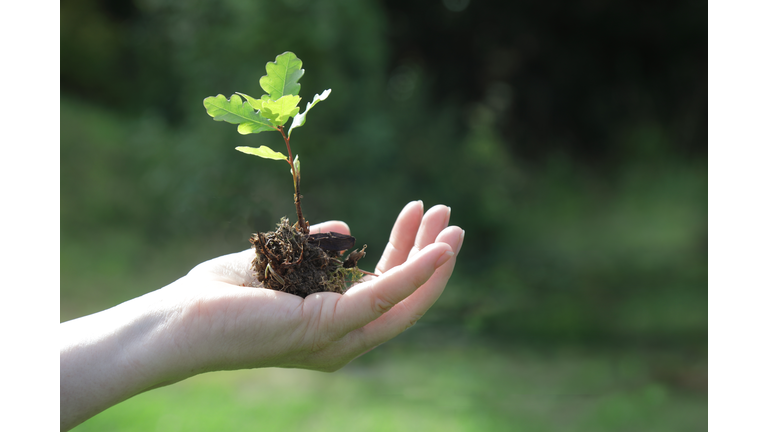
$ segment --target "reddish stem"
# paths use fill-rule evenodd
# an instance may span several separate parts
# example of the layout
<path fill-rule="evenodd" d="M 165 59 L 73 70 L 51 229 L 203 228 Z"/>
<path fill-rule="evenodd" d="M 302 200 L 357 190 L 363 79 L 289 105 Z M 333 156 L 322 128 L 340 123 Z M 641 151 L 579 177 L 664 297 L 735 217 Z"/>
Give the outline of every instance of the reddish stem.
<path fill-rule="evenodd" d="M 288 159 L 287 161 L 291 167 L 293 178 L 295 192 L 294 197 L 294 202 L 296 207 L 299 229 L 305 234 L 309 234 L 309 228 L 303 216 L 300 201 L 301 197 L 300 192 L 300 178 L 294 164 L 294 160 L 290 146 L 290 138 L 285 134 L 283 126 L 279 126 L 278 129 L 283 137 L 288 151 Z"/>

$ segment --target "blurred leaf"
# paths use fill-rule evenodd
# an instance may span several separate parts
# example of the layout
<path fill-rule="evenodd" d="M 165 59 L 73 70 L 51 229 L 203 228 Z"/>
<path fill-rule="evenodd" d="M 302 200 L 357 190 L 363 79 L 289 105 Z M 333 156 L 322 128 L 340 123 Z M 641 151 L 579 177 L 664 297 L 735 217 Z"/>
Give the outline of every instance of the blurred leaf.
<path fill-rule="evenodd" d="M 263 90 L 268 93 L 271 100 L 275 101 L 286 95 L 298 95 L 300 88 L 298 81 L 304 74 L 304 70 L 301 69 L 302 63 L 293 52 L 286 52 L 277 56 L 275 62 L 270 62 L 266 64 L 267 75 L 262 77 L 259 82 Z"/>
<path fill-rule="evenodd" d="M 289 130 L 288 135 L 290 137 L 292 130 L 299 127 L 303 126 L 306 120 L 306 115 L 309 110 L 316 105 L 319 101 L 324 100 L 330 95 L 332 89 L 326 89 L 322 94 L 318 95 L 316 94 L 312 102 L 307 104 L 307 106 L 304 112 L 295 116 L 291 126 Z"/>

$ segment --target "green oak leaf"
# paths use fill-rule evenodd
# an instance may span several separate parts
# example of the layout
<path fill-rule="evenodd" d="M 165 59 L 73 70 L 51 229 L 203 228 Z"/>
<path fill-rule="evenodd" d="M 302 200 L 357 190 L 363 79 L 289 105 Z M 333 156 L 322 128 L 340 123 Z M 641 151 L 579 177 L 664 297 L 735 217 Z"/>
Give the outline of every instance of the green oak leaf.
<path fill-rule="evenodd" d="M 316 105 L 319 101 L 324 100 L 330 95 L 332 89 L 326 89 L 322 94 L 318 95 L 316 94 L 312 102 L 307 104 L 307 106 L 304 112 L 300 114 L 295 115 L 294 119 L 288 132 L 288 136 L 290 137 L 292 130 L 299 127 L 303 126 L 306 120 L 306 115 L 309 110 Z"/>
<path fill-rule="evenodd" d="M 257 133 L 268 130 L 276 130 L 276 128 L 269 120 L 258 113 L 248 104 L 245 104 L 241 98 L 237 95 L 232 95 L 228 101 L 224 95 L 219 95 L 206 98 L 203 102 L 208 114 L 216 121 L 223 121 L 234 124 L 238 124 L 238 132 L 242 134 Z"/>
<path fill-rule="evenodd" d="M 239 124 L 237 130 L 241 135 L 254 134 L 259 133 L 263 131 L 268 131 L 277 130 L 274 126 L 270 125 L 266 125 L 261 123 L 252 122 L 248 122 Z M 269 120 L 263 119 L 267 122 Z"/>
<path fill-rule="evenodd" d="M 243 96 L 251 107 L 256 111 L 260 111 L 263 103 L 269 100 L 269 95 L 263 95 L 261 99 L 257 99 L 243 93 L 236 92 L 237 95 Z"/>
<path fill-rule="evenodd" d="M 276 100 L 269 100 L 262 103 L 261 114 L 272 122 L 276 126 L 281 126 L 285 124 L 290 117 L 294 117 L 299 111 L 300 109 L 297 105 L 301 98 L 296 95 L 286 95 Z"/>
<path fill-rule="evenodd" d="M 279 160 L 287 160 L 287 156 L 279 152 L 275 152 L 270 148 L 263 145 L 258 148 L 249 147 L 245 146 L 241 146 L 234 148 L 237 150 L 244 153 L 261 157 L 266 159 Z"/>
<path fill-rule="evenodd" d="M 276 101 L 285 95 L 298 95 L 300 88 L 298 81 L 304 74 L 304 70 L 301 69 L 302 63 L 293 52 L 286 52 L 277 56 L 275 62 L 267 62 L 266 67 L 267 75 L 262 77 L 259 82 L 263 90 L 269 94 L 269 99 Z"/>

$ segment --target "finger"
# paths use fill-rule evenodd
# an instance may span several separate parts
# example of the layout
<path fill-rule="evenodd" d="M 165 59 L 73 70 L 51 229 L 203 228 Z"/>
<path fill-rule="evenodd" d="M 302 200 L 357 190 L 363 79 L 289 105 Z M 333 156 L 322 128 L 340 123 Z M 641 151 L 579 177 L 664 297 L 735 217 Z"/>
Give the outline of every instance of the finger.
<path fill-rule="evenodd" d="M 407 204 L 400 213 L 394 225 L 390 235 L 389 241 L 375 269 L 377 274 L 382 274 L 394 267 L 405 262 L 414 244 L 419 227 L 423 214 L 423 201 L 414 201 Z"/>
<path fill-rule="evenodd" d="M 413 255 L 428 245 L 433 243 L 440 232 L 448 226 L 450 215 L 450 207 L 443 205 L 436 205 L 428 210 L 422 219 L 412 248 L 409 253 L 409 257 Z"/>
<path fill-rule="evenodd" d="M 427 247 L 411 260 L 391 270 L 372 280 L 353 287 L 337 300 L 334 313 L 333 322 L 340 335 L 344 335 L 367 324 L 382 315 L 395 305 L 410 295 L 430 278 L 440 266 L 446 263 L 454 254 L 449 245 L 444 243 L 436 243 Z"/>
<path fill-rule="evenodd" d="M 310 234 L 320 233 L 335 232 L 342 234 L 348 235 L 350 234 L 350 230 L 348 226 L 345 222 L 339 221 L 329 221 L 310 226 Z"/>
<path fill-rule="evenodd" d="M 429 280 L 411 295 L 392 307 L 390 311 L 361 328 L 353 331 L 347 335 L 345 343 L 350 356 L 363 353 L 393 338 L 415 324 L 439 298 L 452 274 L 456 260 L 464 239 L 464 231 L 454 226 L 445 229 L 437 237 L 437 242 L 449 244 L 456 254 L 436 270 Z"/>

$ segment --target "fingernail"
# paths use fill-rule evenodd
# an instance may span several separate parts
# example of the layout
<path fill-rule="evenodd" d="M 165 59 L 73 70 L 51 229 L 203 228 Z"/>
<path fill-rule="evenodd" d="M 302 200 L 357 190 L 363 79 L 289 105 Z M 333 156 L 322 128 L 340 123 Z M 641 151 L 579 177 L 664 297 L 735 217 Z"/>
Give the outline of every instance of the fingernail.
<path fill-rule="evenodd" d="M 449 250 L 445 252 L 438 258 L 438 259 L 435 264 L 436 269 L 446 263 L 449 259 L 455 255 L 453 251 Z"/>

